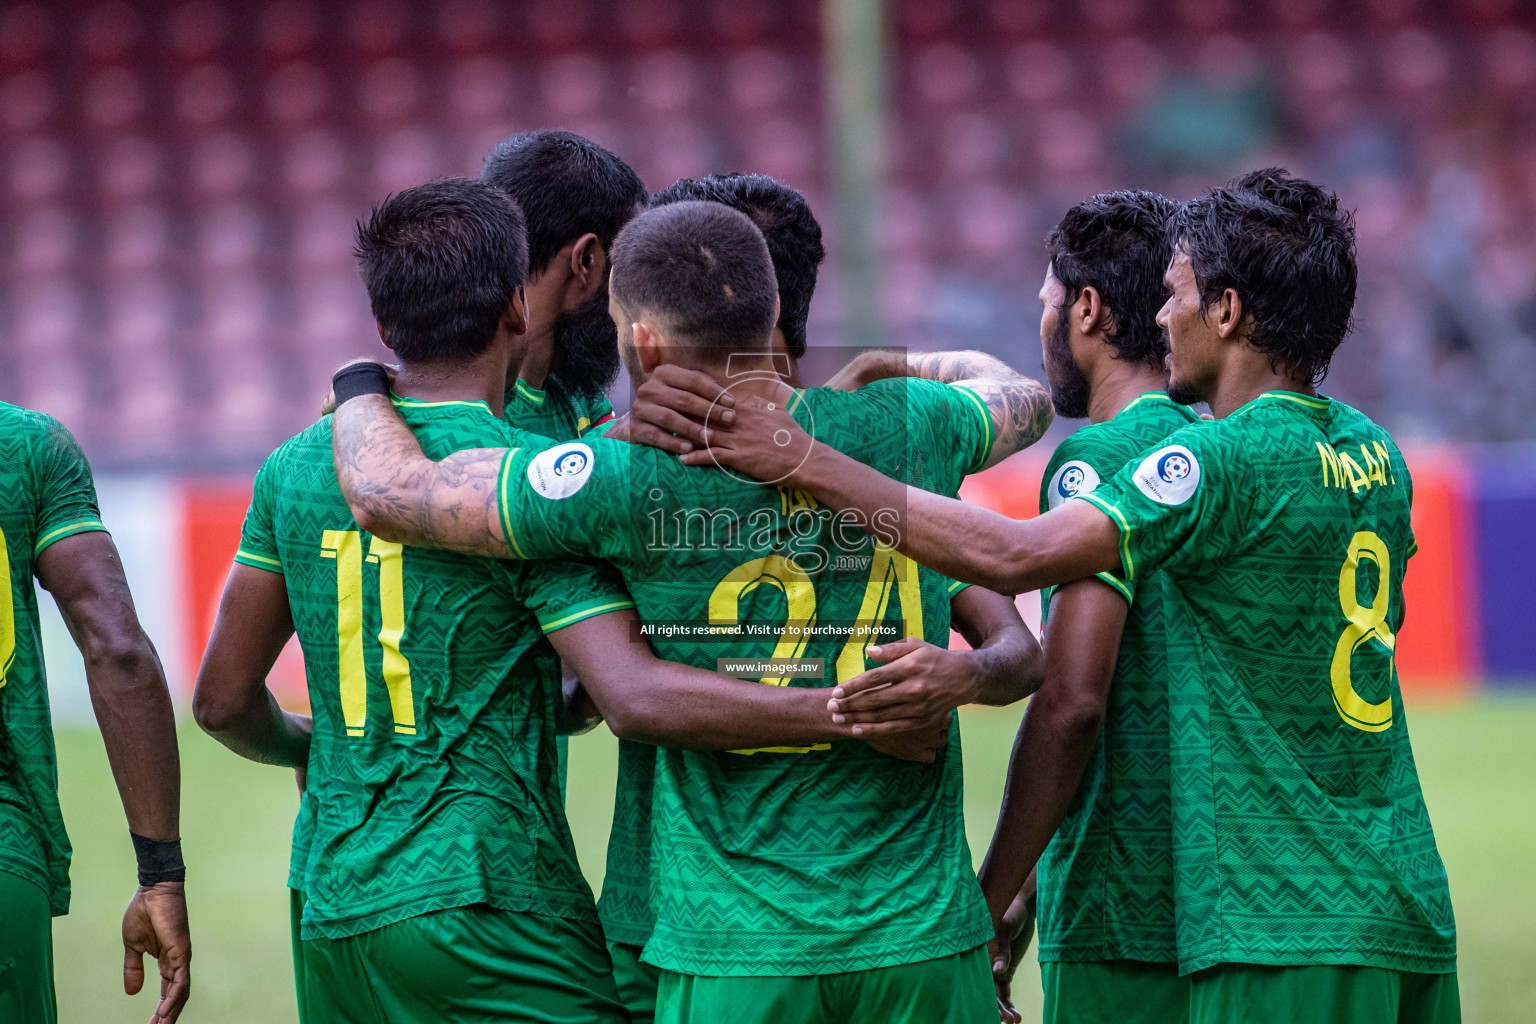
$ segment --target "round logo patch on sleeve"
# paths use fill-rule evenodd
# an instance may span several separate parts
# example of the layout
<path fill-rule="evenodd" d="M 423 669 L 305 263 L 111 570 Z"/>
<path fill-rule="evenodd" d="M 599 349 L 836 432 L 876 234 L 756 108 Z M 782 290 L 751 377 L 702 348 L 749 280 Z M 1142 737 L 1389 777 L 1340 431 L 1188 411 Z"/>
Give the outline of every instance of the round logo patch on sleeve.
<path fill-rule="evenodd" d="M 1138 489 L 1149 498 L 1162 504 L 1176 506 L 1187 502 L 1199 487 L 1201 471 L 1198 461 L 1189 449 L 1180 445 L 1172 445 L 1158 450 L 1145 458 L 1132 476 Z"/>
<path fill-rule="evenodd" d="M 1047 502 L 1048 510 L 1057 508 L 1071 498 L 1088 494 L 1095 490 L 1101 482 L 1098 474 L 1088 463 L 1078 460 L 1072 460 L 1062 465 L 1052 477 L 1047 490 Z"/>
<path fill-rule="evenodd" d="M 550 499 L 564 499 L 578 492 L 588 480 L 593 466 L 593 452 L 585 443 L 569 442 L 548 449 L 538 454 L 529 464 L 527 471 L 528 482 L 538 494 Z"/>

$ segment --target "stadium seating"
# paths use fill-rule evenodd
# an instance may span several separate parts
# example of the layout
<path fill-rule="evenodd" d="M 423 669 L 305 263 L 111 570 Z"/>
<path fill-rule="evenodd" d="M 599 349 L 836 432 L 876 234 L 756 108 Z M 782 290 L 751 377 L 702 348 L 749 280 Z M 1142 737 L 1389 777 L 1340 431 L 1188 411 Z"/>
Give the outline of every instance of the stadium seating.
<path fill-rule="evenodd" d="M 379 349 L 350 257 L 352 223 L 387 192 L 442 174 L 472 174 L 493 142 L 517 129 L 558 124 L 594 136 L 630 160 L 653 188 L 682 176 L 745 168 L 773 173 L 808 192 L 837 246 L 823 105 L 819 4 L 812 0 L 652 0 L 610 8 L 593 0 L 355 0 L 351 2 L 198 0 L 10 3 L 0 13 L 0 398 L 62 415 L 103 466 L 245 467 L 311 416 L 331 365 Z M 1140 184 L 1187 196 L 1248 165 L 1277 162 L 1328 181 L 1360 214 L 1363 277 L 1357 338 L 1343 352 L 1330 387 L 1407 435 L 1477 440 L 1536 437 L 1526 409 L 1536 390 L 1536 133 L 1536 23 L 1514 0 L 1268 0 L 1180 0 L 1170 6 L 1139 0 L 892 0 L 892 106 L 882 222 L 888 338 L 895 344 L 981 346 L 1032 366 L 1041 237 L 1066 205 L 1097 189 Z M 812 320 L 812 344 L 839 338 L 834 270 Z"/>

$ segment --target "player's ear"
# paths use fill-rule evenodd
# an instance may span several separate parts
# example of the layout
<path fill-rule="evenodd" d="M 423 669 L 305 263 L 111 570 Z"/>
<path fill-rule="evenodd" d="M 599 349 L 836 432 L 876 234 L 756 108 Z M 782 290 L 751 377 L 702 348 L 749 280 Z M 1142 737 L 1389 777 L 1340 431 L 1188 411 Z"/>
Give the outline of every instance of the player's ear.
<path fill-rule="evenodd" d="M 637 321 L 630 325 L 633 344 L 641 371 L 646 375 L 653 373 L 662 362 L 664 343 L 660 334 L 644 321 Z"/>
<path fill-rule="evenodd" d="M 512 301 L 509 305 L 503 319 L 503 323 L 512 335 L 521 335 L 526 333 L 528 317 L 526 295 L 524 286 L 518 286 Z"/>
<path fill-rule="evenodd" d="M 595 233 L 588 232 L 579 237 L 571 246 L 569 261 L 570 276 L 573 286 L 567 294 L 564 306 L 567 311 L 572 310 L 596 294 L 608 272 L 607 254 Z"/>
<path fill-rule="evenodd" d="M 1101 330 L 1107 332 L 1113 328 L 1112 317 L 1096 289 L 1086 285 L 1081 291 L 1074 309 L 1077 325 L 1083 334 L 1090 334 Z"/>
<path fill-rule="evenodd" d="M 1223 291 L 1217 307 L 1215 321 L 1218 336 L 1224 339 L 1236 338 L 1244 318 L 1243 304 L 1235 289 L 1228 288 Z"/>

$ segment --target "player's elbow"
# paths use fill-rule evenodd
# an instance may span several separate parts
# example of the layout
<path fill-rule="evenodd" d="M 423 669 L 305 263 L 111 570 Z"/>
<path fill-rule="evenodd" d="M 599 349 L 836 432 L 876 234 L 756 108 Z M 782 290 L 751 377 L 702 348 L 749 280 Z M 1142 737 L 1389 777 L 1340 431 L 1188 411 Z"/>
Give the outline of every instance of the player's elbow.
<path fill-rule="evenodd" d="M 215 737 L 234 731 L 238 728 L 247 711 L 246 688 L 242 685 L 234 685 L 228 674 L 205 662 L 196 682 L 192 702 L 193 719 L 205 733 Z"/>
<path fill-rule="evenodd" d="M 203 731 L 212 736 L 227 731 L 238 717 L 238 709 L 235 704 L 219 694 L 214 687 L 208 685 L 205 679 L 200 678 L 195 690 L 192 703 L 192 711 L 194 720 Z"/>
<path fill-rule="evenodd" d="M 662 737 L 666 715 L 660 701 L 656 699 L 643 674 L 637 671 L 627 677 L 630 685 L 609 688 L 601 694 L 591 690 L 591 696 L 609 730 L 619 739 L 651 743 L 659 742 Z"/>
<path fill-rule="evenodd" d="M 602 716 L 610 731 L 619 739 L 643 742 L 653 742 L 656 733 L 659 717 L 646 707 L 644 701 L 619 701 L 612 707 L 603 707 Z"/>
<path fill-rule="evenodd" d="M 95 690 L 108 694 L 115 691 L 135 691 L 147 685 L 162 690 L 159 661 L 153 646 L 136 621 L 86 623 L 81 630 L 81 646 L 88 679 Z"/>
<path fill-rule="evenodd" d="M 355 520 L 360 529 L 383 541 L 406 544 L 416 543 L 417 539 L 404 525 L 400 517 L 376 506 L 364 505 L 349 505 Z"/>
<path fill-rule="evenodd" d="M 387 517 L 381 515 L 379 511 L 369 505 L 349 500 L 348 505 L 354 520 L 360 529 L 384 540 L 389 541 L 395 539 L 390 536 L 391 530 L 391 524 Z"/>
<path fill-rule="evenodd" d="M 1013 667 L 1012 671 L 1001 674 L 995 685 L 983 687 L 977 703 L 993 706 L 1007 706 L 1032 695 L 1040 689 L 1044 673 L 1044 657 L 1040 646 L 1022 625 L 1017 627 L 1017 636 L 1010 638 L 1016 652 L 1011 660 Z"/>
<path fill-rule="evenodd" d="M 1055 693 L 1048 700 L 1043 696 L 1035 698 L 1045 705 L 1042 709 L 1052 724 L 1052 731 L 1070 742 L 1081 744 L 1090 744 L 1096 741 L 1103 727 L 1107 713 L 1105 702 L 1090 695 L 1070 691 L 1065 693 Z"/>
<path fill-rule="evenodd" d="M 1005 542 L 984 557 L 977 566 L 979 578 L 973 581 L 993 591 L 1013 596 L 1035 588 L 1029 584 L 1030 575 L 1035 569 L 1035 559 L 1033 553 L 1022 545 Z"/>

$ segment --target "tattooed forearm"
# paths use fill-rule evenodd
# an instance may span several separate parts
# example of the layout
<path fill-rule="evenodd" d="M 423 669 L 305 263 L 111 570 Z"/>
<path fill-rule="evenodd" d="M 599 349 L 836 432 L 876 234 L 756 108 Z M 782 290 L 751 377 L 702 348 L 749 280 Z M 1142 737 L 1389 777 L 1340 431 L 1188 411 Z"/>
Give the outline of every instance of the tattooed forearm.
<path fill-rule="evenodd" d="M 943 382 L 963 384 L 979 394 L 986 402 L 994 423 L 994 444 L 985 465 L 989 467 L 1032 445 L 1042 437 L 1053 421 L 1054 413 L 1048 390 L 1039 382 L 1024 376 L 998 358 L 979 351 L 952 351 L 907 355 L 907 361 L 912 375 Z"/>
<path fill-rule="evenodd" d="M 983 379 L 1005 379 L 1019 376 L 1018 372 L 998 358 L 979 351 L 967 350 L 927 353 L 909 353 L 906 358 L 910 375 L 946 383 Z"/>
<path fill-rule="evenodd" d="M 984 379 L 1007 379 L 1020 375 L 1000 359 L 980 351 L 968 350 L 921 353 L 872 348 L 857 355 L 828 382 L 828 387 L 853 390 L 878 380 L 899 377 L 913 377 L 948 383 Z"/>
<path fill-rule="evenodd" d="M 510 555 L 504 540 L 497 501 L 497 482 L 505 449 L 462 450 L 437 463 L 426 457 L 416 439 L 385 397 L 361 396 L 339 407 L 333 420 L 333 457 L 339 485 L 358 524 L 380 538 L 405 544 L 501 557 Z"/>
<path fill-rule="evenodd" d="M 968 380 L 962 382 L 981 396 L 990 411 L 994 426 L 994 442 L 985 466 L 989 467 L 1032 445 L 1041 439 L 1054 420 L 1054 411 L 1048 389 L 1039 382 L 1022 376 L 1014 376 L 1008 379 Z"/>

